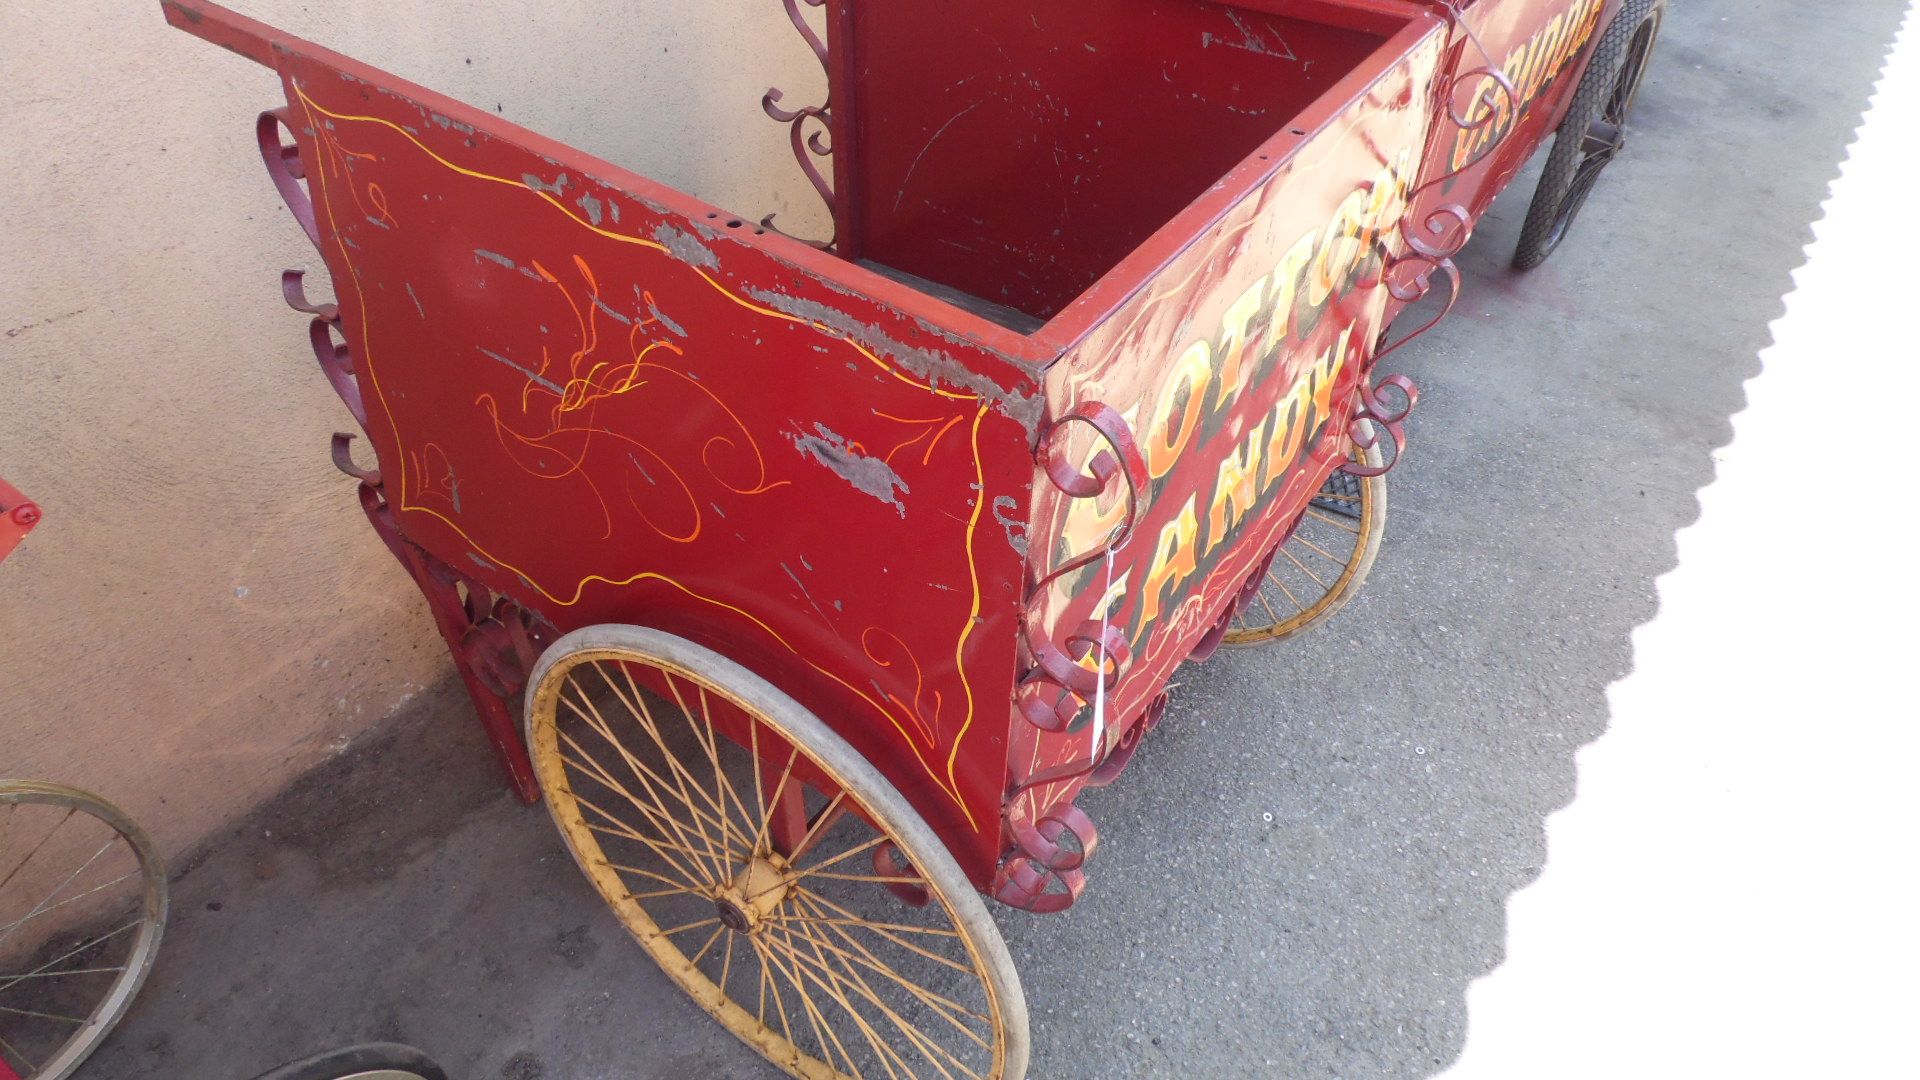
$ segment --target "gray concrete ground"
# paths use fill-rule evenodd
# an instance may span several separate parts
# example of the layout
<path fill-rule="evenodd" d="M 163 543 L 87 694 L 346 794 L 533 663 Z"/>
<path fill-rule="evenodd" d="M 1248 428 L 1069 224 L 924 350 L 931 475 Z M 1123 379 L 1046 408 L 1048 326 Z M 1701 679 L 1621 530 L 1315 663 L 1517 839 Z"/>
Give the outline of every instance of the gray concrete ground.
<path fill-rule="evenodd" d="M 1610 172 L 1565 250 L 1530 276 L 1506 272 L 1531 177 L 1495 210 L 1464 259 L 1468 290 L 1452 322 L 1400 356 L 1424 390 L 1410 458 L 1396 473 L 1389 536 L 1367 592 L 1328 630 L 1270 651 L 1234 652 L 1183 672 L 1172 712 L 1122 784 L 1084 799 L 1105 838 L 1085 900 L 1062 917 L 998 911 L 1034 1008 L 1035 1076 L 1429 1076 L 1455 1058 L 1464 1036 L 1466 985 L 1502 962 L 1506 897 L 1540 872 L 1545 817 L 1575 796 L 1574 752 L 1608 725 L 1604 689 L 1629 664 L 1629 632 L 1653 613 L 1652 581 L 1673 563 L 1672 532 L 1691 520 L 1783 292 L 1904 6 L 1899 0 L 1820 4 L 1676 0 L 1626 160 Z M 544 816 L 504 795 L 478 730 L 450 689 L 296 788 L 178 870 L 176 918 L 148 990 L 85 1077 L 245 1078 L 284 1059 L 341 1042 L 393 1037 L 428 1047 L 464 1079 L 766 1077 L 772 1073 L 671 988 L 589 892 Z"/>

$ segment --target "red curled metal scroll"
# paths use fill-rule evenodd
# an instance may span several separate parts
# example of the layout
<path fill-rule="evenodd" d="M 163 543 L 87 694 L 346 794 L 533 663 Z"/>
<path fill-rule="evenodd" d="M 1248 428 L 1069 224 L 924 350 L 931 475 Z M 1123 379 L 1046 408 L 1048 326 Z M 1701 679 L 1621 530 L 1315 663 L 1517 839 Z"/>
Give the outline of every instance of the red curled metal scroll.
<path fill-rule="evenodd" d="M 335 433 L 330 453 L 336 468 L 357 480 L 360 505 L 383 542 L 413 577 L 424 596 L 517 793 L 527 803 L 538 799 L 537 784 L 507 701 L 522 689 L 548 634 L 535 615 L 435 557 L 403 537 L 385 493 L 382 471 L 357 464 L 352 457 L 353 434 Z M 308 339 L 319 367 L 364 433 L 369 420 L 351 347 L 343 339 L 343 317 L 339 304 L 314 302 L 306 295 L 303 271 L 286 270 L 281 277 L 282 294 L 290 308 L 311 316 Z M 294 133 L 285 107 L 261 113 L 255 128 L 264 165 L 287 207 L 316 248 L 321 247 L 314 207 L 304 183 L 307 172 L 297 141 L 283 142 L 283 133 Z"/>
<path fill-rule="evenodd" d="M 776 88 L 768 89 L 762 100 L 763 111 L 774 120 L 788 126 L 793 153 L 798 164 L 835 219 L 835 231 L 826 242 L 814 244 L 824 249 L 833 247 L 839 241 L 835 191 L 832 184 L 813 158 L 830 158 L 834 152 L 832 141 L 832 94 L 828 47 L 811 25 L 799 5 L 803 3 L 811 7 L 824 7 L 826 0 L 782 0 L 789 18 L 829 75 L 829 91 L 821 105 L 789 109 L 782 107 L 784 93 Z M 764 227 L 777 229 L 773 214 L 769 214 L 760 222 Z M 809 132 L 808 121 L 814 121 L 819 125 Z"/>
<path fill-rule="evenodd" d="M 1384 335 L 1361 374 L 1357 406 L 1349 423 L 1349 437 L 1358 450 L 1382 448 L 1381 465 L 1368 465 L 1356 453 L 1340 466 L 1350 474 L 1366 477 L 1386 474 L 1398 463 L 1405 448 L 1405 422 L 1418 401 L 1418 389 L 1408 377 L 1396 374 L 1374 382 L 1373 373 L 1381 360 L 1434 328 L 1452 312 L 1460 293 L 1461 278 L 1454 259 L 1473 235 L 1472 216 L 1459 203 L 1446 203 L 1423 212 L 1420 208 L 1427 194 L 1439 190 L 1492 155 L 1511 133 L 1511 129 L 1486 142 L 1476 153 L 1440 175 L 1418 181 L 1409 193 L 1398 230 L 1406 251 L 1385 261 L 1379 279 L 1393 299 L 1406 306 L 1418 303 L 1430 294 L 1436 278 L 1445 279 L 1449 291 L 1443 308 L 1412 331 L 1390 342 Z M 1445 15 L 1452 29 L 1465 37 L 1488 63 L 1449 75 L 1442 81 L 1440 95 L 1447 121 L 1460 131 L 1479 132 L 1515 110 L 1519 97 L 1513 83 L 1493 59 L 1455 0 L 1431 0 Z M 1437 122 L 1430 131 L 1424 161 L 1432 161 L 1441 126 Z M 1460 98 L 1463 85 L 1474 88 L 1464 104 Z"/>
<path fill-rule="evenodd" d="M 0 480 L 0 562 L 8 557 L 42 518 L 41 508 L 4 480 Z"/>
<path fill-rule="evenodd" d="M 1108 558 L 1123 549 L 1150 503 L 1150 477 L 1144 457 L 1125 420 L 1109 405 L 1087 401 L 1059 419 L 1040 437 L 1036 460 L 1054 487 L 1070 499 L 1100 499 L 1122 483 L 1126 485 L 1127 513 L 1102 542 L 1041 576 L 1030 588 L 1022 625 L 1024 642 L 1033 663 L 1016 691 L 1016 709 L 1026 721 L 1049 734 L 1067 731 L 1097 694 L 1114 692 L 1132 660 L 1124 630 L 1094 618 L 1082 622 L 1056 644 L 1046 625 L 1044 600 L 1051 586 L 1064 576 Z M 1015 845 L 996 878 L 993 895 L 1006 904 L 1035 912 L 1055 912 L 1071 906 L 1085 886 L 1081 866 L 1098 846 L 1098 832 L 1089 817 L 1069 801 L 1053 806 L 1029 821 L 1011 813 L 1018 795 L 1041 785 L 1088 775 L 1101 770 L 1114 755 L 1106 746 L 1097 746 L 1086 761 L 1042 772 L 1014 784 L 1008 795 L 1008 831 Z M 1075 425 L 1086 426 L 1103 445 L 1081 469 L 1070 453 L 1070 433 Z M 1115 747 L 1126 747 L 1121 767 L 1139 739 L 1131 727 Z"/>

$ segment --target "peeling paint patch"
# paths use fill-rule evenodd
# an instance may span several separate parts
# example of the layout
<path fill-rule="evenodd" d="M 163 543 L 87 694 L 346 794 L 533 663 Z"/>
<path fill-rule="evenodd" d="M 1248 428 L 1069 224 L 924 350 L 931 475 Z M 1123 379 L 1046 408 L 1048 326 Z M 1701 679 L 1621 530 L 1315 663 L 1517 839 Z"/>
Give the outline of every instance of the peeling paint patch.
<path fill-rule="evenodd" d="M 781 568 L 794 583 L 802 595 L 813 609 L 830 628 L 832 623 L 812 597 L 810 592 L 802 581 L 787 564 L 783 562 L 779 564 Z"/>
<path fill-rule="evenodd" d="M 1243 36 L 1243 40 L 1235 41 L 1208 33 L 1202 33 L 1202 48 L 1219 45 L 1244 51 L 1254 54 L 1288 60 L 1299 60 L 1288 45 L 1276 30 L 1272 37 L 1278 44 L 1277 50 L 1266 41 L 1260 30 L 1250 25 L 1243 16 L 1228 8 L 1226 14 Z"/>
<path fill-rule="evenodd" d="M 475 248 L 474 253 L 477 257 L 493 261 L 506 268 L 515 270 L 519 269 L 518 264 L 510 258 L 501 254 L 485 249 Z"/>
<path fill-rule="evenodd" d="M 620 323 L 631 326 L 633 319 L 613 309 L 602 300 L 596 293 L 589 297 L 592 303 L 603 313 Z"/>
<path fill-rule="evenodd" d="M 564 391 L 561 386 L 497 352 L 481 347 L 480 352 L 502 364 L 511 368 L 537 384 L 557 394 L 563 395 Z"/>
<path fill-rule="evenodd" d="M 430 114 L 430 121 L 439 127 L 467 135 L 475 134 L 475 129 L 470 125 L 454 120 L 436 112 Z"/>
<path fill-rule="evenodd" d="M 636 297 L 647 307 L 650 317 L 659 323 L 676 336 L 686 338 L 688 334 L 684 327 L 666 315 L 636 284 L 634 290 Z"/>
<path fill-rule="evenodd" d="M 496 569 L 494 565 L 478 555 L 469 551 L 467 555 L 468 560 L 481 569 L 490 571 Z"/>
<path fill-rule="evenodd" d="M 426 316 L 423 305 L 410 283 L 406 283 L 405 288 L 407 293 L 412 300 L 421 318 L 425 320 Z"/>
<path fill-rule="evenodd" d="M 531 173 L 525 173 L 522 178 L 523 182 L 529 189 L 548 193 L 557 197 L 563 197 L 567 186 L 571 181 L 570 176 L 564 172 L 559 174 L 551 184 L 547 183 L 540 177 Z"/>
<path fill-rule="evenodd" d="M 905 509 L 898 496 L 910 490 L 906 482 L 882 459 L 867 456 L 849 448 L 844 438 L 823 424 L 815 423 L 816 436 L 795 434 L 790 436 L 804 455 L 814 458 L 856 489 L 894 507 L 900 516 L 904 519 Z"/>
<path fill-rule="evenodd" d="M 863 324 L 843 310 L 821 302 L 794 297 L 764 289 L 750 289 L 747 296 L 771 308 L 824 327 L 866 347 L 935 387 L 944 385 L 971 392 L 996 405 L 1031 434 L 1036 429 L 1044 402 L 1037 396 L 1004 389 L 987 376 L 972 369 L 948 352 L 906 345 L 871 325 Z"/>
<path fill-rule="evenodd" d="M 684 262 L 708 269 L 718 269 L 719 261 L 717 255 L 692 235 L 666 222 L 662 222 L 654 231 L 653 238 L 666 247 L 670 254 Z"/>
<path fill-rule="evenodd" d="M 604 217 L 604 211 L 602 201 L 590 193 L 584 193 L 576 202 L 587 216 L 591 224 L 597 227 L 601 225 Z"/>
<path fill-rule="evenodd" d="M 1029 546 L 1026 523 L 1007 516 L 1017 508 L 1017 502 L 1012 496 L 1003 495 L 995 498 L 991 505 L 995 520 L 1005 529 L 1009 545 L 1023 557 L 1027 555 Z"/>

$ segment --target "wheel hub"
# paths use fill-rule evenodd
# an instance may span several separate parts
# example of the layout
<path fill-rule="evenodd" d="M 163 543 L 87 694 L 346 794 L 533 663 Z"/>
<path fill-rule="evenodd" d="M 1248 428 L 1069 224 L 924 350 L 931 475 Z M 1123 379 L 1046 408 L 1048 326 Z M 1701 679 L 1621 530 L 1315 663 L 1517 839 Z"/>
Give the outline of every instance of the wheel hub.
<path fill-rule="evenodd" d="M 714 899 L 720 922 L 730 930 L 742 933 L 754 933 L 770 919 L 791 892 L 794 875 L 778 854 L 751 859 Z"/>

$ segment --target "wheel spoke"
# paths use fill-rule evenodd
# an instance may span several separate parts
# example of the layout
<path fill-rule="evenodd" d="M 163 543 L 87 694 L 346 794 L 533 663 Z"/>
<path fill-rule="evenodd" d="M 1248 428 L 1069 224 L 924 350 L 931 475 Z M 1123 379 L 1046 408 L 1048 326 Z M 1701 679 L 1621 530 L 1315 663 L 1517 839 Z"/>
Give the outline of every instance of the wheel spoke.
<path fill-rule="evenodd" d="M 900 1073 L 893 1067 L 897 1063 L 910 1078 L 917 1076 L 910 1066 L 872 1027 L 840 987 L 845 985 L 859 993 L 861 989 L 836 978 L 832 984 L 820 984 L 853 1020 L 893 1080 L 900 1080 Z M 817 942 L 808 938 L 815 966 L 832 978 L 834 974 Z M 820 977 L 811 971 L 805 971 L 809 977 L 820 983 Z M 870 1004 L 880 1005 L 869 993 Z M 787 934 L 789 946 L 793 947 L 792 936 Z"/>
<path fill-rule="evenodd" d="M 761 844 L 767 841 L 773 816 L 791 776 L 793 767 L 799 755 L 798 747 L 794 747 L 791 751 L 787 762 L 770 798 L 762 804 L 765 808 L 754 838 L 751 853 L 757 858 L 762 852 Z"/>
<path fill-rule="evenodd" d="M 700 703 L 701 717 L 705 727 L 705 740 L 700 740 L 699 732 L 695 732 L 696 741 L 700 741 L 714 772 L 717 792 L 724 796 L 723 802 L 730 801 L 740 814 L 741 821 L 749 825 L 754 821 L 754 815 L 748 810 L 724 772 L 719 760 L 718 735 L 712 723 L 711 711 L 705 686 L 696 686 L 697 696 Z M 673 680 L 669 677 L 668 685 L 691 725 L 691 715 Z M 723 813 L 722 819 L 723 825 L 728 828 L 730 842 L 732 838 L 732 820 Z"/>
<path fill-rule="evenodd" d="M 4 991 L 24 979 L 41 973 L 93 946 L 143 924 L 144 919 L 137 919 L 89 940 L 33 970 L 22 974 L 6 977 L 6 982 L 0 982 L 0 991 Z"/>
<path fill-rule="evenodd" d="M 1343 568 L 1347 566 L 1348 562 L 1330 554 L 1307 538 L 1303 536 L 1296 534 L 1293 540 L 1301 544 L 1313 552 Z"/>
<path fill-rule="evenodd" d="M 656 799 L 657 810 L 650 809 L 624 787 L 612 779 L 604 768 L 562 731 L 558 736 L 593 764 L 590 769 L 562 753 L 562 761 L 586 773 L 607 788 L 624 797 L 660 831 L 662 840 L 674 845 L 698 861 L 703 858 L 711 864 L 713 872 L 709 882 L 717 882 L 727 879 L 726 868 L 730 863 L 724 853 L 715 852 L 706 833 L 700 833 L 697 840 L 686 832 L 658 800 L 657 794 L 649 788 L 649 794 Z M 697 841 L 708 849 L 704 857 L 690 846 Z M 679 841 L 670 839 L 667 829 L 660 829 L 661 821 L 669 826 Z M 576 797 L 588 805 L 593 805 L 575 792 Z M 596 810 L 608 817 L 613 817 L 596 806 Z M 621 825 L 627 823 L 614 817 Z M 678 847 L 682 841 L 688 846 Z"/>
<path fill-rule="evenodd" d="M 1306 515 L 1333 525 L 1346 531 L 1358 534 L 1362 531 L 1359 526 L 1353 525 L 1319 511 L 1310 508 L 1305 511 Z"/>
<path fill-rule="evenodd" d="M 871 1025 L 846 996 L 845 990 L 850 990 L 864 999 L 904 1034 L 912 1045 L 950 1080 L 952 1075 L 925 1048 L 926 1036 L 885 1004 L 865 981 L 849 967 L 844 975 L 828 964 L 817 940 L 807 939 L 814 956 L 810 959 L 800 953 L 789 936 L 789 946 L 802 965 L 797 968 L 824 988 L 854 1020 L 890 1074 L 897 1078 L 898 1074 L 893 1067 L 896 1062 L 910 1078 L 918 1075 L 899 1053 Z"/>
<path fill-rule="evenodd" d="M 697 965 L 714 944 L 723 934 L 731 932 L 722 924 L 716 927 L 714 931 L 698 951 L 689 958 L 690 963 Z"/>
<path fill-rule="evenodd" d="M 4 1049 L 13 1055 L 18 1060 L 26 1064 L 28 1076 L 36 1075 L 39 1070 L 39 1064 L 25 1054 L 2 1036 L 0 1036 L 0 1049 Z"/>
<path fill-rule="evenodd" d="M 836 944 L 813 932 L 803 928 L 798 931 L 830 951 L 884 976 L 959 1029 L 975 1042 L 990 1049 L 990 1045 L 978 1034 L 957 1018 L 956 1014 L 991 1025 L 989 1018 L 903 976 L 855 937 L 837 925 L 831 927 L 831 932 L 845 941 L 852 951 Z"/>
<path fill-rule="evenodd" d="M 919 1045 L 924 1056 L 926 1045 L 938 1049 L 953 1065 L 972 1076 L 979 1076 L 948 1049 L 882 1003 L 866 979 L 853 968 L 854 964 L 884 976 L 904 989 L 930 1011 L 939 1016 L 975 1043 L 991 1052 L 993 1045 L 952 1015 L 957 1012 L 990 1024 L 987 1018 L 901 976 L 849 935 L 834 928 L 858 953 L 852 952 L 810 933 L 805 935 L 833 955 L 846 967 L 846 977 L 857 981 L 890 1018 Z M 938 1059 L 926 1055 L 938 1066 Z"/>
<path fill-rule="evenodd" d="M 631 698 L 621 693 L 598 662 L 593 665 L 606 683 L 636 717 L 666 758 L 671 769 L 681 781 L 683 788 L 689 785 L 700 794 L 717 817 L 716 822 L 725 831 L 730 829 L 727 823 L 727 810 L 716 794 L 707 791 L 684 764 L 667 747 L 663 731 L 646 705 L 643 694 L 626 665 L 621 666 L 623 678 L 631 694 Z M 682 705 L 682 710 L 691 730 L 692 721 Z M 667 680 L 671 688 L 671 675 Z"/>
<path fill-rule="evenodd" d="M 1283 582 L 1269 570 L 1266 575 L 1267 579 L 1279 589 L 1296 608 L 1301 614 L 1305 614 L 1307 609 Z M 1269 606 L 1269 613 L 1273 610 Z M 1276 622 L 1280 621 L 1276 615 Z"/>
<path fill-rule="evenodd" d="M 858 993 L 878 1009 L 885 1018 L 905 1036 L 910 1044 L 948 1080 L 956 1080 L 933 1050 L 943 1055 L 959 1069 L 978 1080 L 979 1074 L 970 1069 L 949 1050 L 885 1003 L 868 982 L 853 968 L 853 962 L 861 960 L 826 942 L 810 939 L 828 951 L 841 965 L 844 971 L 836 971 L 830 967 L 822 969 L 832 978 Z"/>
<path fill-rule="evenodd" d="M 660 777 L 649 769 L 645 771 L 659 781 L 660 788 L 676 791 L 689 813 L 692 830 L 697 830 L 704 844 L 711 850 L 726 851 L 724 842 L 716 846 L 705 822 L 714 820 L 695 804 L 687 788 L 685 771 L 654 728 L 650 717 L 646 717 L 621 695 L 602 669 L 595 664 L 594 669 L 601 674 L 603 680 L 628 709 L 631 716 L 644 719 L 643 727 L 661 751 L 674 778 L 672 788 Z M 591 720 L 576 708 L 575 712 L 611 744 L 618 748 L 638 775 L 642 770 L 641 765 L 613 734 L 611 728 L 582 690 L 580 694 L 583 703 L 592 714 Z M 568 674 L 568 683 L 573 685 L 573 676 Z M 724 879 L 724 872 L 715 876 Z"/>
<path fill-rule="evenodd" d="M 660 931 L 661 936 L 668 937 L 691 930 L 699 929 L 712 925 L 718 925 L 720 921 L 716 916 L 679 925 L 669 929 Z"/>
<path fill-rule="evenodd" d="M 83 1025 L 87 1024 L 87 1019 L 5 1006 L 0 1006 L 0 1013 L 55 1020 L 76 1025 Z"/>
<path fill-rule="evenodd" d="M 110 967 L 72 969 L 54 972 L 33 972 L 16 975 L 0 974 L 0 979 L 7 979 L 9 987 L 18 982 L 28 979 L 43 979 L 92 974 L 113 973 L 123 972 L 128 969 L 123 965 Z"/>
<path fill-rule="evenodd" d="M 662 791 L 678 794 L 700 836 L 700 843 L 713 851 L 711 838 L 702 823 L 702 819 L 712 820 L 681 791 L 675 792 L 662 777 L 635 757 L 613 733 L 589 702 L 587 707 L 594 713 L 591 717 L 563 695 L 562 699 L 577 716 L 619 752 L 636 778 L 640 781 L 656 804 L 659 818 L 667 822 L 680 839 L 689 845 L 695 843 L 690 830 L 682 826 L 662 795 Z M 581 754 L 598 764 L 579 744 L 555 725 L 556 735 Z M 600 783 L 619 789 L 611 780 L 607 770 L 600 768 Z"/>
<path fill-rule="evenodd" d="M 1309 568 L 1297 557 L 1283 547 L 1280 553 L 1324 590 L 1330 590 L 1330 586 Z"/>
<path fill-rule="evenodd" d="M 590 830 L 631 840 L 647 845 L 668 866 L 685 877 L 687 884 L 696 890 L 716 884 L 669 855 L 668 851 L 677 851 L 694 860 L 697 866 L 701 853 L 664 839 L 657 840 L 639 833 L 626 823 L 574 791 L 571 796 L 582 806 L 590 809 L 617 827 L 600 826 L 582 819 L 583 826 Z"/>
<path fill-rule="evenodd" d="M 895 935 L 890 931 L 876 928 L 854 912 L 811 890 L 798 888 L 799 894 L 816 904 L 832 910 L 834 914 L 853 920 L 874 934 L 902 948 L 966 974 L 978 977 L 972 966 L 935 953 Z M 834 926 L 836 932 L 846 937 L 844 930 Z"/>
<path fill-rule="evenodd" d="M 810 924 L 835 925 L 849 925 L 883 929 L 901 932 L 956 938 L 963 937 L 958 931 L 886 922 L 877 922 L 861 919 L 788 915 L 783 917 L 785 921 Z"/>
<path fill-rule="evenodd" d="M 677 880 L 644 868 L 631 866 L 602 859 L 596 860 L 596 864 L 619 872 L 636 874 L 660 882 L 664 885 L 675 887 L 684 892 L 693 892 L 693 886 L 683 881 Z"/>
<path fill-rule="evenodd" d="M 803 1015 L 812 1029 L 821 1059 L 837 1072 L 838 1067 L 832 1064 L 826 1037 L 822 1029 L 819 1014 L 796 971 L 791 971 L 782 965 L 780 956 L 776 954 L 772 945 L 766 941 L 757 941 L 758 946 L 765 951 L 772 963 L 774 970 L 786 979 L 798 997 L 802 1007 Z"/>
<path fill-rule="evenodd" d="M 20 919 L 0 929 L 7 932 L 29 920 L 85 898 L 85 897 L 113 886 L 139 875 L 142 871 L 134 870 L 61 901 L 43 909 L 36 909 Z M 56 888 L 55 895 L 60 891 Z M 109 847 L 114 842 L 109 841 Z"/>
<path fill-rule="evenodd" d="M 66 814 L 60 817 L 42 838 L 12 870 L 4 878 L 0 878 L 0 890 L 5 887 L 45 845 L 60 828 L 77 813 L 77 808 L 68 808 Z"/>

